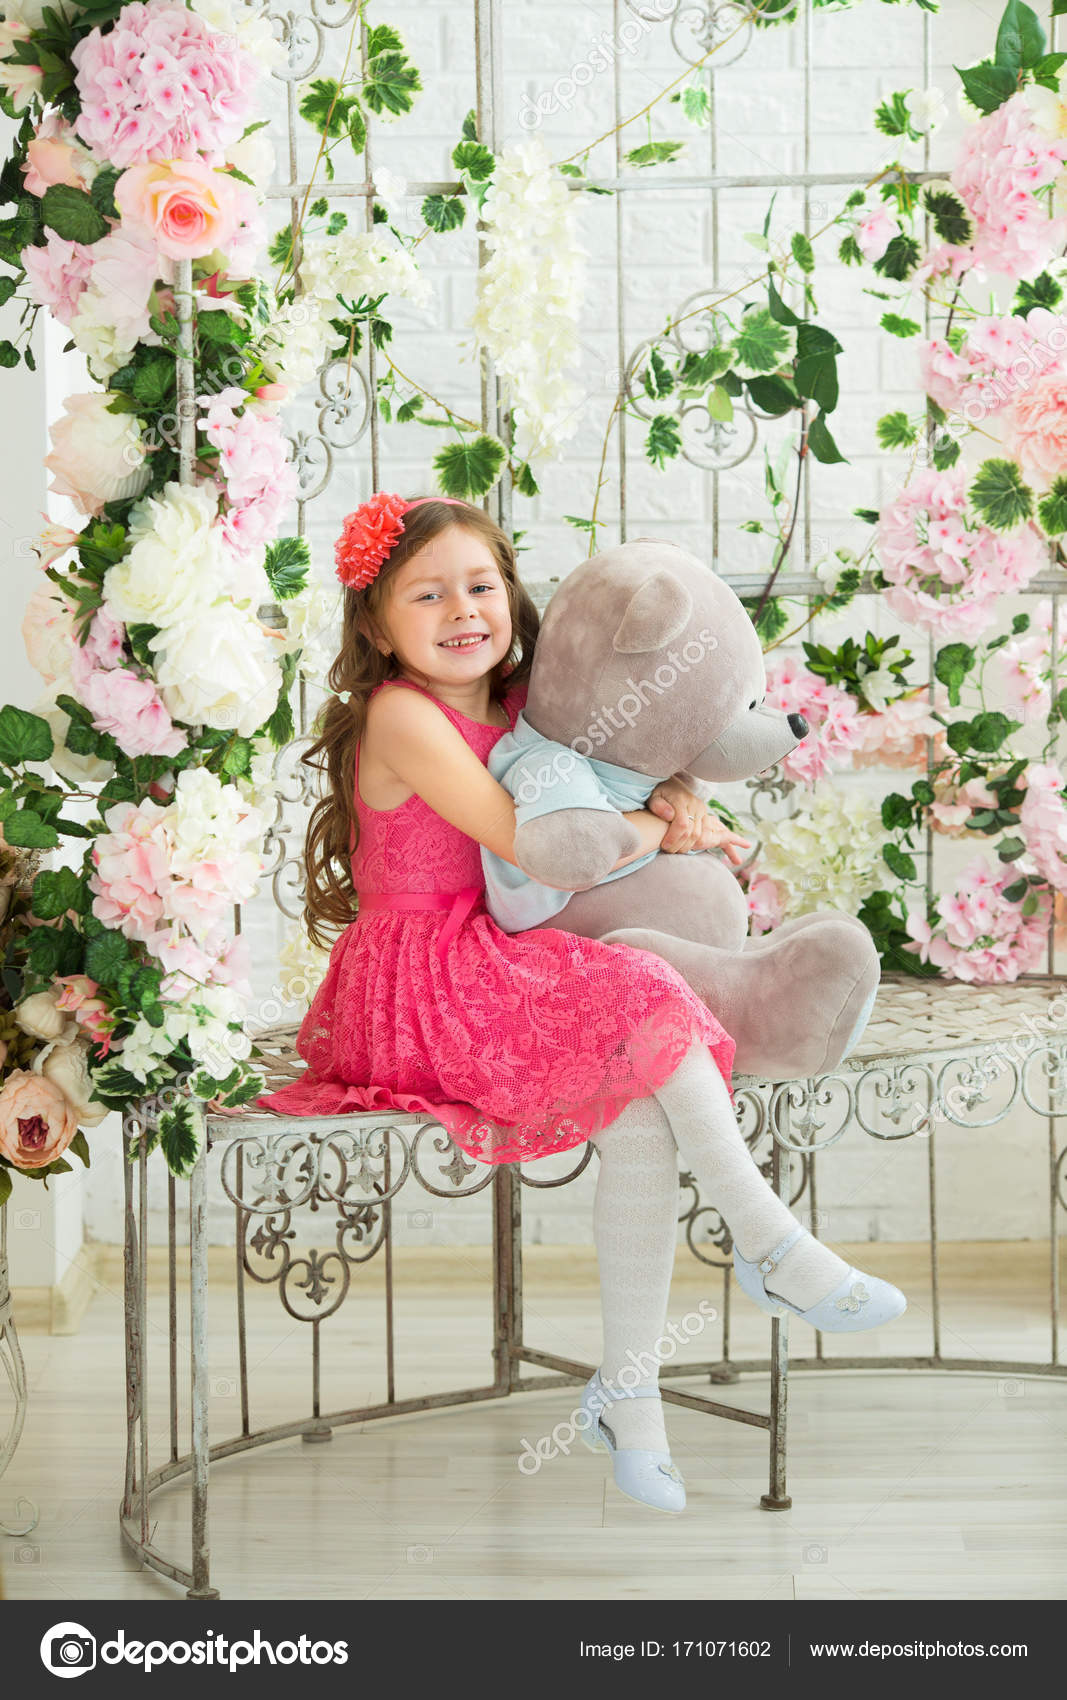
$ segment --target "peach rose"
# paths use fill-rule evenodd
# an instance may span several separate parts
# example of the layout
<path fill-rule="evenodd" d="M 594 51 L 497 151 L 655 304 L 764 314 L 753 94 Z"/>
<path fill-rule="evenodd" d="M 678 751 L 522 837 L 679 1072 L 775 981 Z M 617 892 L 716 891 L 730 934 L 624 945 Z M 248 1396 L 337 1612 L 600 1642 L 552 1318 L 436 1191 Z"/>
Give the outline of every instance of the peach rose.
<path fill-rule="evenodd" d="M 250 209 L 246 190 L 239 180 L 210 167 L 201 160 L 172 160 L 133 166 L 124 172 L 115 186 L 115 199 L 123 220 L 148 232 L 163 255 L 176 259 L 203 257 L 217 248 L 227 248 Z"/>
<path fill-rule="evenodd" d="M 1067 472 L 1067 374 L 1048 371 L 1034 380 L 1012 405 L 1007 422 L 1006 445 L 1010 453 L 1018 459 L 1028 482 L 1046 492 L 1057 476 Z"/>
<path fill-rule="evenodd" d="M 0 1154 L 17 1169 L 32 1170 L 45 1167 L 63 1155 L 78 1130 L 77 1115 L 58 1086 L 36 1074 L 16 1069 L 7 1078 L 0 1093 Z"/>
<path fill-rule="evenodd" d="M 40 125 L 33 140 L 28 144 L 26 161 L 22 167 L 26 191 L 36 196 L 43 196 L 47 188 L 58 183 L 85 189 L 95 172 L 92 157 L 75 139 L 72 126 L 58 113 L 51 113 Z"/>

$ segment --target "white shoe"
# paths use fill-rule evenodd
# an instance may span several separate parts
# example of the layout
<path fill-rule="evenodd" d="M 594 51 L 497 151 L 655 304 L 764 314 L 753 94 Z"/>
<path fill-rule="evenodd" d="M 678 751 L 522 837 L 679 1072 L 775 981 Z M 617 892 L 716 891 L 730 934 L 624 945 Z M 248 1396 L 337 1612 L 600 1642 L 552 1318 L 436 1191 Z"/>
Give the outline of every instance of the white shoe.
<path fill-rule="evenodd" d="M 795 1315 L 820 1331 L 844 1333 L 864 1331 L 878 1327 L 902 1314 L 907 1307 L 905 1295 L 892 1284 L 850 1266 L 845 1277 L 826 1297 L 807 1309 L 802 1309 L 781 1296 L 767 1291 L 764 1278 L 772 1272 L 785 1254 L 808 1230 L 798 1224 L 774 1249 L 756 1263 L 745 1260 L 734 1245 L 734 1266 L 741 1288 L 760 1308 L 772 1315 Z"/>
<path fill-rule="evenodd" d="M 605 1450 L 610 1453 L 615 1483 L 623 1494 L 638 1502 L 660 1510 L 676 1513 L 685 1509 L 686 1497 L 684 1481 L 667 1451 L 617 1448 L 613 1432 L 601 1419 L 608 1402 L 633 1397 L 659 1397 L 658 1389 L 652 1387 L 636 1388 L 619 1392 L 610 1391 L 597 1370 L 583 1392 L 580 1408 L 585 1418 L 580 1430 L 584 1442 L 592 1451 Z"/>

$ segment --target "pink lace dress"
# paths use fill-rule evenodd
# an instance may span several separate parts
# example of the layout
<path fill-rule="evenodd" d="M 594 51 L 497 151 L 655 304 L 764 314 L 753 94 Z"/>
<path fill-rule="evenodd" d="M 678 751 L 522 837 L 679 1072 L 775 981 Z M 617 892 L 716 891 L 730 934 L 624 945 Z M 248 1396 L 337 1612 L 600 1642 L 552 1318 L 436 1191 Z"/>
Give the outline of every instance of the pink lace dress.
<path fill-rule="evenodd" d="M 439 817 L 417 794 L 389 812 L 372 809 L 359 798 L 357 757 L 354 794 L 361 833 L 352 864 L 360 915 L 336 940 L 325 977 L 299 1030 L 298 1050 L 309 1066 L 304 1076 L 259 1099 L 259 1105 L 293 1116 L 384 1110 L 429 1113 L 445 1127 L 458 1147 L 487 1163 L 529 1160 L 577 1146 L 616 1118 L 631 1099 L 648 1095 L 672 1073 L 695 1039 L 706 1043 L 728 1087 L 735 1043 L 674 969 L 652 953 L 549 929 L 505 934 L 485 911 L 479 844 Z M 483 762 L 503 731 L 437 703 Z M 522 688 L 503 699 L 512 726 L 526 698 Z"/>

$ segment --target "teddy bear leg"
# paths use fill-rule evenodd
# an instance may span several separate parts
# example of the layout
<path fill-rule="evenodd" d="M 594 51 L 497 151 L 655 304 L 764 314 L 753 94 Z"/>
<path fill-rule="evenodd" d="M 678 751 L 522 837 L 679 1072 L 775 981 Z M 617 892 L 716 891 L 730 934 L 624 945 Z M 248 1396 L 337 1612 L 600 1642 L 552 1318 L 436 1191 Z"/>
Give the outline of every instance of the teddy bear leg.
<path fill-rule="evenodd" d="M 822 925 L 805 927 L 776 940 L 775 933 L 758 942 L 763 948 L 731 953 L 643 928 L 618 928 L 602 940 L 654 952 L 675 967 L 735 1041 L 735 1071 L 771 1081 L 810 1077 L 834 1068 L 856 1041 L 878 988 L 879 961 L 871 939 L 837 917 L 821 917 Z"/>

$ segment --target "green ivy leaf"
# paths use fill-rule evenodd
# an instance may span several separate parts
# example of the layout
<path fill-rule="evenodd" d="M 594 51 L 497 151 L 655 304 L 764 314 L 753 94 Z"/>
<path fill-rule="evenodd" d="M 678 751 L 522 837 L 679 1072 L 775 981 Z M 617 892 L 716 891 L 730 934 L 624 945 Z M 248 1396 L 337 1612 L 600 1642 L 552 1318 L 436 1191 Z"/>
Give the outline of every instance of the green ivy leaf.
<path fill-rule="evenodd" d="M 970 726 L 970 748 L 976 751 L 991 753 L 999 750 L 1009 736 L 1020 728 L 1021 723 L 1011 719 L 1001 711 L 986 711 L 977 715 Z"/>
<path fill-rule="evenodd" d="M 883 799 L 881 807 L 882 824 L 888 831 L 906 830 L 912 828 L 914 817 L 914 805 L 913 800 L 899 793 L 891 793 Z"/>
<path fill-rule="evenodd" d="M 365 118 L 357 101 L 353 100 L 347 116 L 347 132 L 354 154 L 359 155 L 365 150 L 367 137 L 367 127 Z"/>
<path fill-rule="evenodd" d="M 888 451 L 910 447 L 917 441 L 917 430 L 903 410 L 897 410 L 883 416 L 876 422 L 876 434 L 879 445 Z"/>
<path fill-rule="evenodd" d="M 129 958 L 129 944 L 121 933 L 108 931 L 87 943 L 85 959 L 85 971 L 93 979 L 106 986 L 114 981 L 121 967 Z"/>
<path fill-rule="evenodd" d="M 471 501 L 479 500 L 495 484 L 506 456 L 503 445 L 496 439 L 483 434 L 470 440 L 450 445 L 435 456 L 433 462 L 444 494 Z"/>
<path fill-rule="evenodd" d="M 905 338 L 919 334 L 921 327 L 917 321 L 886 312 L 882 316 L 880 322 L 882 328 L 896 337 Z"/>
<path fill-rule="evenodd" d="M 160 407 L 168 394 L 175 386 L 175 360 L 170 354 L 151 354 L 137 368 L 131 388 L 132 395 L 143 408 L 152 409 Z M 210 313 L 204 316 L 209 321 L 226 318 L 226 314 Z"/>
<path fill-rule="evenodd" d="M 824 464 L 847 463 L 846 457 L 842 455 L 825 421 L 823 413 L 819 412 L 810 422 L 807 434 L 807 444 L 817 460 Z"/>
<path fill-rule="evenodd" d="M 794 374 L 794 381 L 799 394 L 812 400 L 826 413 L 833 411 L 837 404 L 839 391 L 835 357 L 843 351 L 841 345 L 831 333 L 820 326 L 806 323 L 797 327 L 797 355 Z"/>
<path fill-rule="evenodd" d="M 794 232 L 791 239 L 791 250 L 794 260 L 803 272 L 810 273 L 814 271 L 815 259 L 813 248 L 811 242 L 807 236 L 800 232 Z"/>
<path fill-rule="evenodd" d="M 1044 55 L 1046 43 L 1045 35 L 1035 13 L 1020 0 L 1008 0 L 999 25 L 994 54 L 996 67 L 1008 67 L 1012 71 L 1031 67 Z"/>
<path fill-rule="evenodd" d="M 1004 888 L 1001 894 L 1006 901 L 1013 902 L 1020 902 L 1026 895 L 1029 885 L 1028 879 L 1024 876 Z"/>
<path fill-rule="evenodd" d="M 463 200 L 459 197 L 434 194 L 425 198 L 420 207 L 421 216 L 425 224 L 436 233 L 443 233 L 461 226 L 464 222 L 466 210 Z"/>
<path fill-rule="evenodd" d="M 1026 317 L 1035 307 L 1054 309 L 1062 299 L 1063 293 L 1061 285 L 1047 273 L 1042 273 L 1036 278 L 1029 281 L 1023 280 L 1018 283 L 1013 303 L 1012 311 L 1014 316 Z"/>
<path fill-rule="evenodd" d="M 287 600 L 299 594 L 305 589 L 310 565 L 310 551 L 306 538 L 288 536 L 279 538 L 267 546 L 264 568 L 273 594 L 279 601 Z"/>
<path fill-rule="evenodd" d="M 398 32 L 391 25 L 381 24 L 369 28 L 367 36 L 367 58 L 373 58 L 385 51 L 404 52 L 403 43 Z"/>
<path fill-rule="evenodd" d="M 422 85 L 419 73 L 402 52 L 387 51 L 379 54 L 369 61 L 367 75 L 362 88 L 363 98 L 372 111 L 379 115 L 387 111 L 399 116 L 411 110 L 414 93 L 421 91 Z"/>
<path fill-rule="evenodd" d="M 1060 474 L 1054 481 L 1048 493 L 1039 501 L 1037 511 L 1039 523 L 1048 536 L 1057 537 L 1067 531 L 1067 475 Z"/>
<path fill-rule="evenodd" d="M 686 144 L 680 141 L 651 141 L 627 152 L 624 157 L 626 163 L 637 168 L 646 168 L 672 161 L 681 151 Z"/>
<path fill-rule="evenodd" d="M 158 1120 L 159 1142 L 171 1173 L 180 1178 L 188 1178 L 203 1147 L 205 1127 L 201 1110 L 190 1101 L 183 1099 L 172 1108 L 162 1112 Z"/>
<path fill-rule="evenodd" d="M 54 826 L 47 822 L 33 809 L 23 808 L 8 816 L 4 823 L 4 833 L 6 841 L 10 846 L 24 848 L 55 848 L 59 842 L 59 836 Z"/>
<path fill-rule="evenodd" d="M 996 110 L 1017 91 L 1017 79 L 1014 71 L 1004 66 L 996 65 L 989 61 L 984 61 L 970 69 L 955 67 L 960 78 L 968 101 L 985 115 Z"/>
<path fill-rule="evenodd" d="M 1024 840 L 1017 836 L 1010 836 L 1001 841 L 997 848 L 998 858 L 1003 862 L 1010 862 L 1016 860 L 1025 853 L 1027 847 Z"/>
<path fill-rule="evenodd" d="M 838 247 L 838 258 L 846 266 L 862 264 L 864 259 L 862 251 L 854 234 L 850 232 L 844 238 Z"/>
<path fill-rule="evenodd" d="M 890 137 L 899 137 L 907 135 L 910 130 L 910 119 L 905 97 L 910 90 L 896 91 L 876 107 L 874 118 L 875 128 L 881 133 Z"/>
<path fill-rule="evenodd" d="M 645 454 L 649 461 L 662 469 L 666 461 L 677 457 L 681 449 L 681 438 L 677 419 L 673 415 L 658 414 L 653 417 L 645 443 Z"/>
<path fill-rule="evenodd" d="M 492 177 L 496 161 L 492 151 L 482 143 L 473 141 L 461 141 L 452 151 L 451 159 L 453 164 L 465 177 L 477 182 L 486 182 Z"/>
<path fill-rule="evenodd" d="M 109 232 L 108 222 L 85 191 L 68 184 L 53 184 L 48 187 L 41 199 L 41 216 L 43 223 L 64 239 L 91 245 Z"/>
<path fill-rule="evenodd" d="M 886 843 L 882 850 L 883 858 L 892 873 L 897 877 L 908 882 L 916 880 L 917 876 L 917 870 L 915 860 L 894 843 Z"/>
<path fill-rule="evenodd" d="M 800 398 L 796 390 L 788 380 L 776 375 L 754 377 L 746 380 L 745 387 L 754 404 L 763 412 L 778 417 L 800 405 Z"/>
<path fill-rule="evenodd" d="M 335 79 L 314 79 L 299 105 L 299 112 L 320 134 L 330 137 L 340 137 L 346 129 L 349 99 L 341 94 L 340 86 Z"/>
<path fill-rule="evenodd" d="M 743 314 L 735 346 L 735 364 L 753 374 L 768 372 L 783 364 L 789 355 L 792 341 L 787 328 L 778 323 L 769 308 L 755 307 Z"/>
<path fill-rule="evenodd" d="M 528 497 L 535 497 L 539 492 L 539 487 L 528 462 L 524 462 L 520 468 L 515 481 L 515 488 L 519 494 Z"/>
<path fill-rule="evenodd" d="M 973 222 L 963 202 L 951 191 L 927 189 L 924 196 L 925 205 L 931 216 L 935 231 L 942 241 L 962 246 L 970 241 L 973 231 Z"/>
<path fill-rule="evenodd" d="M 53 735 L 47 721 L 37 715 L 10 705 L 5 705 L 0 711 L 0 764 L 11 767 L 27 762 L 47 761 L 54 747 Z"/>
<path fill-rule="evenodd" d="M 82 915 L 89 909 L 91 900 L 84 880 L 69 866 L 54 870 L 45 869 L 38 873 L 33 885 L 31 901 L 31 912 L 40 919 L 49 920 L 57 918 L 71 909 Z"/>
<path fill-rule="evenodd" d="M 711 109 L 710 93 L 704 84 L 689 84 L 683 91 L 681 103 L 684 114 L 689 121 L 702 128 L 706 127 L 710 121 Z"/>
<path fill-rule="evenodd" d="M 950 705 L 954 707 L 959 705 L 962 682 L 974 666 L 977 651 L 964 643 L 953 643 L 942 648 L 937 654 L 935 662 L 935 677 L 948 687 Z"/>
<path fill-rule="evenodd" d="M 1033 510 L 1033 494 L 1023 480 L 1021 472 L 1015 462 L 1004 459 L 995 458 L 984 461 L 969 489 L 969 498 L 980 516 L 991 529 L 999 531 L 1009 530 L 1030 517 Z"/>
<path fill-rule="evenodd" d="M 920 245 L 916 239 L 899 231 L 890 241 L 884 254 L 874 265 L 873 269 L 881 275 L 892 280 L 900 282 L 905 280 L 918 263 L 921 255 Z"/>

